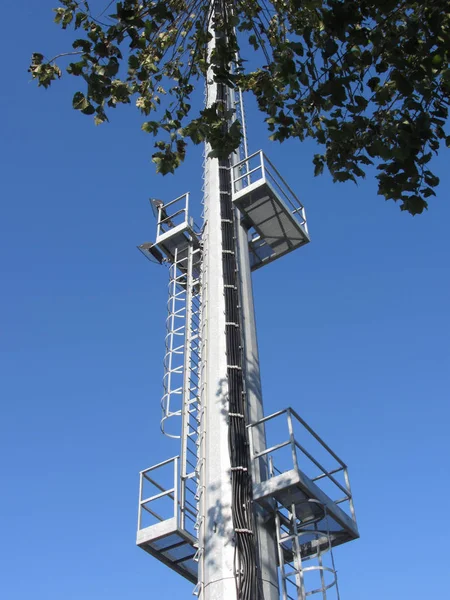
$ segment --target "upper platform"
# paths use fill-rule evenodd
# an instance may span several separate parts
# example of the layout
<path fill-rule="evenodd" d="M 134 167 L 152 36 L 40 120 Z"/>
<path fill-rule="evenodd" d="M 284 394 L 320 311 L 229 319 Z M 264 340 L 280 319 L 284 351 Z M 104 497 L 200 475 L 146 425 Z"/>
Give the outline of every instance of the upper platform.
<path fill-rule="evenodd" d="M 188 248 L 192 243 L 195 247 L 199 247 L 199 229 L 195 224 L 192 217 L 189 216 L 189 193 L 185 193 L 177 198 L 165 204 L 160 200 L 152 199 L 152 206 L 157 212 L 157 233 L 155 243 L 145 243 L 138 247 L 147 257 L 151 256 L 160 262 L 165 259 L 172 263 L 182 261 L 187 256 Z"/>
<path fill-rule="evenodd" d="M 233 201 L 240 211 L 250 231 L 249 245 L 251 268 L 255 270 L 299 247 L 304 245 L 310 241 L 304 208 L 295 194 L 281 176 L 271 161 L 266 157 L 261 150 L 232 166 L 232 183 Z"/>

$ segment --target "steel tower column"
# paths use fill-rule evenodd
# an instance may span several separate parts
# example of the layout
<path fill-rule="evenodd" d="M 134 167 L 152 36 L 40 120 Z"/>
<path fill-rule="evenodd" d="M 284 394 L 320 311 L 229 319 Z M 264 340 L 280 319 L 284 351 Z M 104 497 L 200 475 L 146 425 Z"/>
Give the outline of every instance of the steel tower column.
<path fill-rule="evenodd" d="M 207 158 L 205 189 L 205 214 L 203 284 L 203 362 L 202 376 L 204 380 L 203 392 L 205 440 L 203 474 L 204 498 L 201 533 L 202 537 L 202 558 L 203 600 L 232 600 L 236 598 L 236 586 L 233 567 L 235 550 L 231 507 L 232 503 L 231 470 L 228 435 L 228 396 L 227 363 L 225 328 L 225 300 L 223 291 L 222 250 L 222 239 L 220 205 L 219 160 Z"/>
<path fill-rule="evenodd" d="M 206 145 L 204 198 L 203 271 L 202 381 L 204 416 L 203 472 L 203 488 L 201 524 L 199 534 L 200 549 L 201 595 L 202 600 L 233 600 L 237 598 L 234 568 L 235 548 L 232 509 L 231 467 L 228 434 L 228 390 L 225 303 L 222 252 L 221 179 L 220 171 L 224 168 L 218 159 L 207 156 L 212 148 Z M 212 72 L 207 75 L 206 90 L 206 106 L 213 104 L 218 98 L 218 85 L 212 81 Z M 215 31 L 210 18 L 209 30 L 212 36 L 208 49 L 209 56 L 215 47 Z"/>
<path fill-rule="evenodd" d="M 204 448 L 203 467 L 204 502 L 202 520 L 202 558 L 203 600 L 233 600 L 236 596 L 236 586 L 233 567 L 235 550 L 231 507 L 232 503 L 231 470 L 228 435 L 228 395 L 224 283 L 222 264 L 222 233 L 221 226 L 219 160 L 214 158 L 207 158 L 205 172 L 205 215 L 203 279 L 203 366 L 202 370 L 205 438 Z M 216 86 L 211 85 L 208 92 L 211 96 Z"/>
<path fill-rule="evenodd" d="M 231 206 L 231 172 L 234 156 L 227 161 L 221 161 L 207 156 L 205 164 L 205 211 L 203 289 L 204 348 L 203 357 L 205 423 L 203 515 L 201 531 L 201 577 L 204 600 L 236 599 L 236 539 L 236 531 L 233 527 L 233 491 L 230 479 L 231 470 L 229 433 L 230 419 L 228 410 L 229 398 L 228 376 L 230 367 L 241 369 L 245 383 L 246 418 L 256 422 L 263 417 L 262 400 L 247 233 L 247 229 L 241 223 L 238 213 Z M 254 531 L 248 542 L 253 545 L 256 537 L 258 561 L 253 562 L 262 586 L 259 591 L 253 588 L 254 600 L 262 594 L 265 600 L 278 600 L 277 555 L 274 522 L 264 520 L 261 507 L 251 505 L 250 510 L 254 511 Z M 226 283 L 222 266 L 223 252 L 231 252 L 223 248 L 224 222 L 222 203 L 229 202 L 236 266 L 236 298 L 240 329 L 240 360 L 233 360 L 227 354 L 226 328 L 233 324 L 227 323 L 225 300 Z M 210 73 L 207 79 L 207 107 L 220 98 L 229 108 L 234 108 L 234 94 L 231 89 L 216 85 Z M 264 430 L 254 429 L 254 447 L 260 451 L 265 449 Z M 209 28 L 213 36 L 209 48 L 210 54 L 216 44 L 213 19 Z M 260 471 L 253 474 L 260 481 Z"/>

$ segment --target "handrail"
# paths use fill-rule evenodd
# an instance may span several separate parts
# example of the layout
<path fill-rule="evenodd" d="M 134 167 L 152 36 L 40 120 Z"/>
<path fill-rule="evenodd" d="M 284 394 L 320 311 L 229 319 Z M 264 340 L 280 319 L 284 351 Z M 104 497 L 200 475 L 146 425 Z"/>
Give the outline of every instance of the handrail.
<path fill-rule="evenodd" d="M 263 156 L 278 176 L 280 180 L 284 183 L 286 187 L 292 195 L 298 202 L 302 208 L 303 206 L 298 198 L 294 192 L 284 179 L 276 168 L 268 157 L 263 153 Z"/>
<path fill-rule="evenodd" d="M 168 495 L 172 500 L 173 498 L 173 494 L 175 490 L 175 488 L 170 488 L 172 489 L 162 491 L 160 493 L 142 500 L 140 501 L 141 506 Z"/>
<path fill-rule="evenodd" d="M 263 150 L 259 150 L 248 156 L 238 162 L 234 164 L 233 163 L 233 168 L 236 168 L 249 161 L 253 158 L 259 154 L 263 154 Z"/>
<path fill-rule="evenodd" d="M 293 408 L 289 407 L 287 410 L 291 412 L 297 419 L 313 436 L 333 457 L 338 462 L 343 466 L 341 467 L 347 468 L 347 466 L 331 449 L 311 428 L 298 414 Z"/>
<path fill-rule="evenodd" d="M 170 206 L 188 196 L 190 192 L 186 192 L 173 200 L 163 205 L 160 207 L 165 209 L 169 206 Z"/>
<path fill-rule="evenodd" d="M 305 449 L 296 441 L 294 441 L 296 447 L 297 447 L 323 472 L 325 476 L 329 478 L 338 488 L 345 493 L 348 493 L 348 490 L 333 477 L 315 458 Z"/>
<path fill-rule="evenodd" d="M 290 445 L 292 449 L 292 459 L 294 468 L 298 468 L 298 466 L 297 448 L 321 473 L 311 479 L 314 483 L 326 479 L 329 481 L 344 494 L 344 498 L 340 498 L 338 503 L 346 502 L 350 502 L 350 514 L 355 521 L 353 504 L 347 469 L 347 466 L 298 414 L 295 410 L 289 407 L 276 412 L 248 425 L 249 429 L 257 427 L 286 414 L 288 427 L 288 439 L 272 446 L 258 453 L 254 453 L 251 447 L 251 456 L 252 460 L 256 460 L 266 455 L 271 454 L 282 448 Z M 328 454 L 339 465 L 329 469 L 325 468 L 306 448 L 303 444 L 299 443 L 295 438 L 295 434 L 292 419 L 293 416 L 297 421 Z M 339 473 L 344 473 L 344 482 L 342 483 L 333 476 Z"/>
<path fill-rule="evenodd" d="M 291 443 L 289 439 L 287 441 L 271 447 L 266 449 L 259 453 L 254 454 L 253 457 L 254 459 L 259 458 L 269 453 L 269 452 L 273 452 L 284 447 L 285 447 Z"/>
<path fill-rule="evenodd" d="M 181 214 L 186 212 L 186 208 L 181 208 L 183 209 L 180 209 L 176 212 L 170 215 L 159 221 L 160 224 L 164 224 L 168 221 L 172 220 L 173 219 Z"/>
<path fill-rule="evenodd" d="M 271 172 L 270 169 L 266 169 L 266 172 L 270 179 L 272 184 L 276 186 L 292 210 L 292 213 L 295 214 L 300 210 L 300 212 L 303 208 L 298 198 L 294 194 L 295 204 L 293 201 L 291 196 L 285 191 L 280 183 L 276 178 Z"/>
<path fill-rule="evenodd" d="M 166 519 L 154 511 L 149 506 L 151 503 L 161 498 L 168 497 L 173 502 L 175 515 L 179 509 L 178 502 L 178 467 L 179 455 L 165 460 L 157 464 L 140 471 L 140 481 L 138 513 L 138 531 L 142 526 L 142 511 L 144 510 L 161 522 Z M 167 489 L 148 475 L 149 473 L 167 465 L 173 462 L 173 487 Z M 157 488 L 161 492 L 148 497 L 143 498 L 144 488 L 143 481 L 145 480 L 153 486 Z"/>
<path fill-rule="evenodd" d="M 288 408 L 286 408 L 272 414 L 265 417 L 264 417 L 256 422 L 248 424 L 249 428 L 257 426 L 277 417 L 287 412 Z"/>
<path fill-rule="evenodd" d="M 256 171 L 261 170 L 263 169 L 262 165 L 258 165 L 258 166 L 243 174 L 233 180 L 234 182 L 235 183 L 246 177 L 248 177 L 253 173 Z"/>
<path fill-rule="evenodd" d="M 339 467 L 339 468 L 331 470 L 332 471 L 325 472 L 322 474 L 318 476 L 313 478 L 312 481 L 314 482 L 319 480 L 322 479 L 328 475 L 334 474 L 339 472 L 343 470 L 345 468 L 343 467 Z"/>
<path fill-rule="evenodd" d="M 144 475 L 146 473 L 156 469 L 165 465 L 171 462 L 175 461 L 179 458 L 178 455 L 173 457 L 172 457 L 161 462 L 148 468 L 141 471 L 140 470 L 140 475 Z"/>
<path fill-rule="evenodd" d="M 304 213 L 304 208 L 301 202 L 295 193 L 279 172 L 273 163 L 262 150 L 260 150 L 241 160 L 233 165 L 233 189 L 236 191 L 235 187 L 238 182 L 250 177 L 255 172 L 261 170 L 261 178 L 264 179 L 267 175 L 288 203 L 294 214 L 301 213 L 301 219 L 306 224 L 306 219 Z M 250 161 L 259 155 L 259 164 L 250 170 Z M 248 171 L 235 176 L 236 170 L 240 169 L 243 165 L 247 165 Z M 243 189 L 252 184 L 248 183 Z"/>
<path fill-rule="evenodd" d="M 163 517 L 157 513 L 146 506 L 142 506 L 141 509 L 143 509 L 154 517 L 161 522 L 165 520 L 164 517 Z M 140 525 L 139 528 L 140 529 L 141 529 Z"/>
<path fill-rule="evenodd" d="M 142 476 L 151 484 L 158 489 L 163 492 L 166 491 L 166 488 L 165 488 L 157 482 L 150 478 L 145 475 Z"/>

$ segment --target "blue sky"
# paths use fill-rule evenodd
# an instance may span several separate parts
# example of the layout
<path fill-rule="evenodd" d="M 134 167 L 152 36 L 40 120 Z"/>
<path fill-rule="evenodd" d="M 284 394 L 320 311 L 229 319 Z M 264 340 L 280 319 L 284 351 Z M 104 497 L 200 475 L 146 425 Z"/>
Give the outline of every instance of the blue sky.
<path fill-rule="evenodd" d="M 167 271 L 145 261 L 135 247 L 154 238 L 155 225 L 148 202 L 150 196 L 171 199 L 189 190 L 198 203 L 202 166 L 196 150 L 175 176 L 157 177 L 150 161 L 152 139 L 140 131 L 140 118 L 131 107 L 116 111 L 110 124 L 95 129 L 89 118 L 72 111 L 71 100 L 76 84 L 67 77 L 47 92 L 30 83 L 27 67 L 32 50 L 56 54 L 69 40 L 51 23 L 54 0 L 19 0 L 4 7 L 2 91 L 0 262 L 1 266 L 1 391 L 0 454 L 3 489 L 0 499 L 1 543 L 0 595 L 7 600 L 92 600 L 160 597 L 160 593 L 188 598 L 192 587 L 134 546 L 139 470 L 177 453 L 177 445 L 159 435 L 159 425 Z M 348 463 L 362 539 L 335 551 L 343 600 L 440 597 L 448 561 L 445 550 L 450 530 L 444 511 L 449 486 L 449 298 L 448 224 L 450 220 L 448 150 L 435 163 L 442 184 L 427 214 L 413 218 L 376 196 L 376 186 L 370 176 L 359 185 L 333 185 L 328 177 L 312 178 L 311 146 L 270 144 L 251 102 L 248 106 L 251 151 L 263 146 L 307 207 L 312 243 L 254 274 L 266 414 L 291 404 Z"/>

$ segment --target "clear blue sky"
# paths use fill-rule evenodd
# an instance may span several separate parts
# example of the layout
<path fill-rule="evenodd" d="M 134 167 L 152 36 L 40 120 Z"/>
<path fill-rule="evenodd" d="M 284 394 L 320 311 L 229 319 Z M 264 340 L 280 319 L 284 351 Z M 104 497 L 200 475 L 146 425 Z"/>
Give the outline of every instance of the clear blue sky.
<path fill-rule="evenodd" d="M 89 118 L 73 112 L 70 99 L 76 82 L 66 78 L 46 92 L 30 82 L 27 67 L 32 50 L 57 54 L 69 40 L 51 23 L 54 0 L 18 0 L 3 7 L 0 162 L 1 166 L 1 393 L 0 596 L 6 600 L 123 600 L 166 596 L 190 598 L 191 586 L 134 546 L 139 470 L 177 453 L 177 446 L 159 435 L 159 424 L 167 270 L 147 263 L 135 246 L 154 237 L 155 227 L 147 197 L 172 198 L 190 189 L 198 203 L 201 171 L 198 151 L 173 177 L 157 177 L 150 162 L 151 139 L 139 130 L 140 117 L 130 108 L 116 111 L 112 123 L 95 129 Z M 313 243 L 254 274 L 266 414 L 292 404 L 349 464 L 362 540 L 336 550 L 342 600 L 418 599 L 442 597 L 448 565 L 447 548 L 450 528 L 444 512 L 449 486 L 449 233 L 450 216 L 448 150 L 436 162 L 442 184 L 429 212 L 415 219 L 378 197 L 371 177 L 359 185 L 332 185 L 328 176 L 313 179 L 309 149 L 297 143 L 270 145 L 250 103 L 250 149 L 265 148 L 306 205 Z"/>

